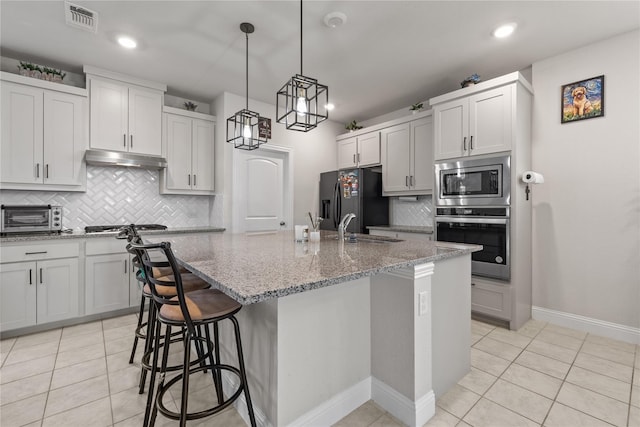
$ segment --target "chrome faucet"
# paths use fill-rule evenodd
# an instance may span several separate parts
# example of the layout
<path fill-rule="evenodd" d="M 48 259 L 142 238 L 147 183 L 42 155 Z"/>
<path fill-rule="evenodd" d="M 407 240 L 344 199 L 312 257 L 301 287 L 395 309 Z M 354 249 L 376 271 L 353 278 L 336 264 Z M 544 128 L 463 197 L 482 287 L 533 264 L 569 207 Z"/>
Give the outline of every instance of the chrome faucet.
<path fill-rule="evenodd" d="M 345 232 L 348 226 L 352 219 L 353 219 L 357 216 L 356 215 L 352 213 L 347 213 L 349 214 L 344 215 L 338 227 L 338 232 L 339 238 L 340 240 L 344 240 L 345 236 Z"/>

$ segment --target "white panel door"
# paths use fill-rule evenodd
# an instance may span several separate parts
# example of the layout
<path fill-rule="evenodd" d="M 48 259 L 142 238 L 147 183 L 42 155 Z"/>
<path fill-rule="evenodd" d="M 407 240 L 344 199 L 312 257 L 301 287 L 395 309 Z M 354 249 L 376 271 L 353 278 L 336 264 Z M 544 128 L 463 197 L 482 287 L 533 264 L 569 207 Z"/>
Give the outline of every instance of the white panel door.
<path fill-rule="evenodd" d="M 78 262 L 78 258 L 73 259 L 65 259 L 38 261 L 37 266 L 37 285 L 38 289 L 37 294 L 37 323 L 46 323 L 76 317 L 78 314 L 78 295 L 79 291 Z"/>
<path fill-rule="evenodd" d="M 85 98 L 53 91 L 44 91 L 44 184 L 82 185 L 83 158 L 86 147 L 85 120 Z"/>
<path fill-rule="evenodd" d="M 469 142 L 470 155 L 477 155 L 511 150 L 512 130 L 512 107 L 511 96 L 512 86 L 504 86 L 469 97 L 469 103 L 470 137 L 474 137 Z"/>
<path fill-rule="evenodd" d="M 357 166 L 357 141 L 356 137 L 352 137 L 338 142 L 338 154 L 338 169 L 352 168 Z"/>
<path fill-rule="evenodd" d="M 43 177 L 43 90 L 7 82 L 2 82 L 1 93 L 1 181 L 9 183 L 43 183 Z"/>
<path fill-rule="evenodd" d="M 191 155 L 192 139 L 191 119 L 187 117 L 173 114 L 165 114 L 165 123 L 167 146 L 167 157 L 166 184 L 167 188 L 178 190 L 190 190 L 192 182 L 191 169 L 192 153 Z"/>
<path fill-rule="evenodd" d="M 128 87 L 115 83 L 98 79 L 92 79 L 90 82 L 90 144 L 91 148 L 120 151 L 127 151 L 128 147 Z"/>
<path fill-rule="evenodd" d="M 236 206 L 237 223 L 233 230 L 239 232 L 272 231 L 282 229 L 281 223 L 286 223 L 286 208 L 287 204 L 285 182 L 285 153 L 261 150 L 257 151 L 238 151 L 234 154 L 238 156 L 234 187 L 233 202 Z"/>
<path fill-rule="evenodd" d="M 380 133 L 376 131 L 368 134 L 362 135 L 358 137 L 358 167 L 380 164 L 381 160 L 380 141 Z"/>
<path fill-rule="evenodd" d="M 37 324 L 36 323 L 36 262 L 24 262 L 22 263 L 16 263 L 0 264 L 0 330 L 4 331 Z"/>
<path fill-rule="evenodd" d="M 401 124 L 381 130 L 382 149 L 383 192 L 398 191 L 405 191 L 409 190 L 410 165 L 410 123 Z"/>
<path fill-rule="evenodd" d="M 129 88 L 129 152 L 161 156 L 161 151 L 162 108 L 163 102 L 163 98 L 160 92 L 136 88 Z"/>
<path fill-rule="evenodd" d="M 214 123 L 206 120 L 192 119 L 192 169 L 193 179 L 192 185 L 193 190 L 214 191 Z"/>
<path fill-rule="evenodd" d="M 435 136 L 434 140 L 435 150 L 435 159 L 438 160 L 459 157 L 466 155 L 468 147 L 466 139 L 468 135 L 468 99 L 461 99 L 435 106 L 433 115 L 434 119 Z"/>
<path fill-rule="evenodd" d="M 86 257 L 85 304 L 85 314 L 92 314 L 111 311 L 129 307 L 130 290 L 129 277 L 129 253 L 119 254 L 90 256 Z"/>
<path fill-rule="evenodd" d="M 411 136 L 413 149 L 412 178 L 411 182 L 412 190 L 419 191 L 433 191 L 434 173 L 433 146 L 433 122 L 429 116 L 424 118 L 411 122 Z"/>

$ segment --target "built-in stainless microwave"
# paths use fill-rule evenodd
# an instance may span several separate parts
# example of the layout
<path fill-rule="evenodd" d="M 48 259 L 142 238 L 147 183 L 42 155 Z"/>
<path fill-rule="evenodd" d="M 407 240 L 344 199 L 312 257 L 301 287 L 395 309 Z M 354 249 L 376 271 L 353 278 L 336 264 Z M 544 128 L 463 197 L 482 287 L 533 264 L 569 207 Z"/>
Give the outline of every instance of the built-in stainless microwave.
<path fill-rule="evenodd" d="M 58 232 L 62 230 L 62 207 L 49 205 L 1 205 L 1 215 L 0 230 L 2 234 L 11 233 L 27 233 L 50 232 Z"/>
<path fill-rule="evenodd" d="M 510 206 L 510 155 L 501 155 L 493 157 L 471 158 L 444 161 L 435 164 L 436 182 L 436 193 L 435 202 L 436 206 Z"/>

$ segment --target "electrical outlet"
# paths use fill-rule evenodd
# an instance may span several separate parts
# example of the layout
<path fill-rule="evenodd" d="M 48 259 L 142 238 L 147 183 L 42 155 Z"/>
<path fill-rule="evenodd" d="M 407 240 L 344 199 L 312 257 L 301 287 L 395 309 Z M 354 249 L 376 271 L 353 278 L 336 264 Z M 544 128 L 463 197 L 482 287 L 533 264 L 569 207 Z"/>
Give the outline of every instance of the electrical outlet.
<path fill-rule="evenodd" d="M 425 315 L 429 313 L 430 303 L 430 292 L 428 291 L 424 291 L 419 293 L 419 314 L 420 316 Z"/>

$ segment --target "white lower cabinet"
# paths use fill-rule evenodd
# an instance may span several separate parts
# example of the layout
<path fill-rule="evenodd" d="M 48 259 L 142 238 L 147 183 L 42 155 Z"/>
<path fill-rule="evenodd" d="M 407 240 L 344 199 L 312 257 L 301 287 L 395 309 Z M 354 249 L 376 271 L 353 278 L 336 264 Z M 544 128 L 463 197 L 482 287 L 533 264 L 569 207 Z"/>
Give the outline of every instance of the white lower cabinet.
<path fill-rule="evenodd" d="M 374 229 L 370 230 L 370 235 L 375 235 L 389 237 L 404 240 L 433 241 L 433 234 L 422 233 L 404 232 L 389 230 L 381 230 Z"/>
<path fill-rule="evenodd" d="M 511 285 L 484 278 L 480 278 L 476 276 L 472 276 L 471 285 L 471 305 L 472 311 L 498 318 L 507 320 L 511 319 Z"/>
<path fill-rule="evenodd" d="M 111 239 L 96 239 L 96 241 L 89 241 L 86 246 L 85 291 L 85 314 L 101 313 L 136 306 L 140 303 L 140 287 L 135 277 L 135 270 L 130 255 L 125 249 L 126 241 Z"/>
<path fill-rule="evenodd" d="M 3 247 L 0 266 L 0 330 L 4 331 L 77 317 L 79 313 L 78 293 L 79 289 L 79 272 L 78 267 L 79 245 L 75 243 L 66 245 L 36 245 Z M 69 256 L 68 258 L 50 259 L 58 256 Z"/>

